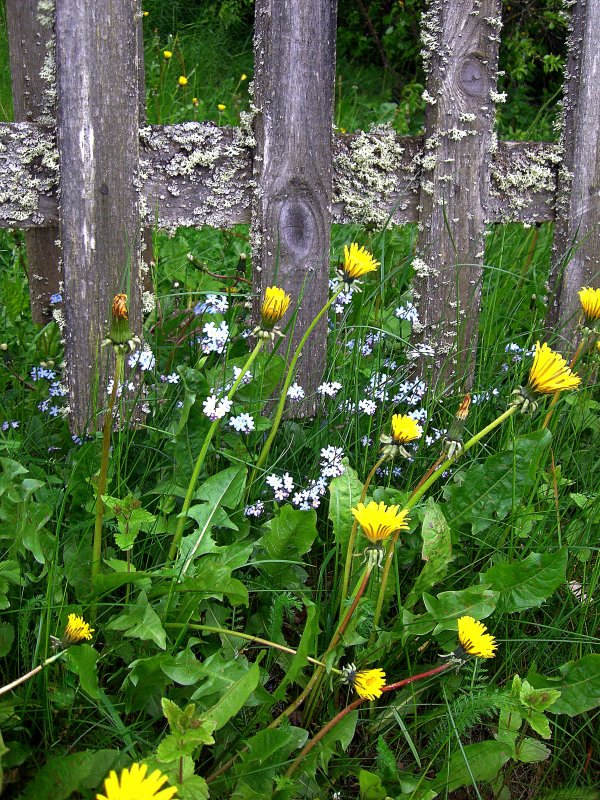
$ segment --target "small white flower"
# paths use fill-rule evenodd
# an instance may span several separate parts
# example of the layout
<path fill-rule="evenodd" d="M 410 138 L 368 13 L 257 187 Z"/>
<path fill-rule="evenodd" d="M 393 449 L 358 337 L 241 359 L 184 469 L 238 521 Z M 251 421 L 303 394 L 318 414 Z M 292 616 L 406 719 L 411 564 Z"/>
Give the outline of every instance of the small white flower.
<path fill-rule="evenodd" d="M 240 433 L 249 433 L 255 429 L 255 425 L 253 417 L 245 412 L 235 417 L 231 417 L 229 420 L 229 424 L 235 430 Z"/>
<path fill-rule="evenodd" d="M 358 402 L 358 406 L 359 410 L 371 416 L 375 414 L 377 410 L 377 405 L 373 400 L 364 399 Z"/>
<path fill-rule="evenodd" d="M 264 511 L 264 502 L 259 500 L 253 505 L 246 506 L 244 510 L 244 514 L 249 517 L 258 517 L 262 515 Z"/>
<path fill-rule="evenodd" d="M 418 323 L 420 322 L 417 309 L 415 305 L 411 302 L 407 302 L 406 305 L 396 308 L 394 313 L 397 318 L 408 321 L 412 324 Z"/>
<path fill-rule="evenodd" d="M 229 327 L 225 321 L 221 321 L 218 327 L 212 322 L 206 323 L 203 327 L 202 332 L 204 335 L 199 343 L 204 354 L 209 354 L 213 352 L 219 354 L 223 353 L 229 337 Z"/>
<path fill-rule="evenodd" d="M 227 398 L 219 399 L 215 394 L 211 395 L 203 401 L 203 412 L 211 421 L 215 421 L 224 417 L 231 410 L 232 402 Z"/>
<path fill-rule="evenodd" d="M 340 476 L 344 473 L 345 469 L 342 463 L 343 453 L 342 448 L 332 446 L 328 446 L 321 449 L 321 476 L 325 478 L 331 478 Z"/>
<path fill-rule="evenodd" d="M 287 392 L 287 396 L 293 401 L 297 401 L 302 400 L 305 396 L 305 392 L 303 388 L 296 382 L 290 386 Z"/>
<path fill-rule="evenodd" d="M 154 355 L 148 346 L 145 344 L 142 351 L 135 351 L 128 359 L 128 365 L 132 368 L 139 367 L 140 370 L 144 371 L 148 371 L 153 369 L 155 365 L 155 359 Z"/>
<path fill-rule="evenodd" d="M 197 304 L 194 309 L 194 313 L 197 315 L 204 313 L 213 314 L 223 314 L 228 310 L 229 306 L 228 300 L 225 296 L 213 294 L 208 294 L 203 302 L 202 301 Z"/>
<path fill-rule="evenodd" d="M 342 389 L 342 384 L 338 382 L 334 381 L 335 382 L 325 382 L 321 384 L 317 387 L 317 393 L 323 396 L 327 396 L 332 398 L 336 396 L 338 392 Z"/>

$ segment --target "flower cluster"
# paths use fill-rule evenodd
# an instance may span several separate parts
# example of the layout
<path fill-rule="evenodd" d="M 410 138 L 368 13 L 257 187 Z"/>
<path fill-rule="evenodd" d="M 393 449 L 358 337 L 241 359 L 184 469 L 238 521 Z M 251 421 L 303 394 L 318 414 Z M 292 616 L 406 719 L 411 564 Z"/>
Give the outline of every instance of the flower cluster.
<path fill-rule="evenodd" d="M 306 488 L 295 493 L 292 499 L 292 504 L 301 510 L 307 510 L 319 508 L 322 498 L 326 495 L 328 483 L 326 478 L 322 476 L 314 480 L 310 481 Z"/>
<path fill-rule="evenodd" d="M 213 394 L 212 394 L 203 401 L 203 412 L 212 422 L 221 419 L 227 415 L 231 409 L 232 405 L 232 401 L 227 398 L 220 398 Z"/>
<path fill-rule="evenodd" d="M 263 501 L 259 500 L 255 504 L 246 506 L 244 512 L 245 516 L 252 517 L 260 517 L 264 512 L 265 506 Z"/>
<path fill-rule="evenodd" d="M 345 469 L 342 462 L 343 454 L 342 448 L 332 446 L 328 446 L 321 449 L 320 455 L 321 475 L 326 478 L 331 478 L 340 476 L 344 473 Z"/>
<path fill-rule="evenodd" d="M 249 433 L 255 430 L 255 423 L 253 417 L 247 413 L 242 413 L 237 416 L 230 418 L 228 423 L 237 433 Z"/>
<path fill-rule="evenodd" d="M 287 396 L 292 402 L 297 402 L 305 398 L 305 392 L 303 388 L 296 382 L 289 387 L 287 392 Z"/>
<path fill-rule="evenodd" d="M 200 301 L 194 308 L 194 315 L 200 315 L 204 313 L 211 314 L 224 314 L 229 308 L 229 302 L 225 296 L 214 294 L 208 294 L 204 301 Z"/>
<path fill-rule="evenodd" d="M 133 369 L 136 368 L 144 372 L 149 371 L 154 369 L 156 361 L 155 356 L 147 344 L 144 344 L 142 351 L 136 350 L 128 359 L 128 366 Z"/>
<path fill-rule="evenodd" d="M 199 341 L 200 347 L 203 353 L 207 355 L 214 352 L 220 355 L 224 352 L 226 346 L 229 338 L 230 333 L 229 328 L 226 322 L 222 320 L 218 326 L 213 322 L 209 322 L 204 325 L 202 329 L 203 335 Z"/>
<path fill-rule="evenodd" d="M 273 490 L 275 500 L 280 501 L 286 500 L 294 490 L 294 482 L 292 477 L 287 472 L 281 477 L 273 473 L 266 477 L 265 481 Z"/>
<path fill-rule="evenodd" d="M 317 387 L 317 393 L 322 396 L 327 396 L 333 399 L 342 388 L 342 384 L 336 381 L 332 382 L 325 382 L 321 384 Z"/>
<path fill-rule="evenodd" d="M 409 302 L 406 305 L 396 308 L 394 313 L 397 318 L 401 320 L 405 320 L 409 322 L 414 326 L 420 324 L 420 320 L 418 315 L 418 311 L 416 307 L 413 303 Z"/>

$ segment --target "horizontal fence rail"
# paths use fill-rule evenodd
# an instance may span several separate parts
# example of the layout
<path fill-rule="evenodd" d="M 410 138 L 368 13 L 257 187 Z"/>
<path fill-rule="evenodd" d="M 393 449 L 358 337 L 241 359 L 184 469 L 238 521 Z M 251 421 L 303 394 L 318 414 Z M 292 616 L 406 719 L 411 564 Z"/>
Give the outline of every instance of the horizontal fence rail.
<path fill-rule="evenodd" d="M 244 134 L 238 129 L 191 122 L 170 126 L 150 126 L 140 131 L 141 194 L 145 224 L 168 230 L 183 226 L 194 227 L 205 225 L 224 228 L 251 221 L 252 187 L 252 148 L 244 143 Z M 414 223 L 419 221 L 419 196 L 422 172 L 423 137 L 399 137 L 389 130 L 335 135 L 333 145 L 332 199 L 332 223 L 384 224 L 388 219 L 395 224 Z M 0 123 L 0 227 L 28 229 L 55 225 L 58 220 L 58 176 L 54 168 L 57 156 L 52 132 L 29 123 Z M 558 170 L 562 160 L 560 146 L 541 142 L 499 142 L 490 160 L 491 182 L 487 223 L 519 222 L 534 224 L 554 220 Z M 363 165 L 365 153 L 371 156 Z"/>

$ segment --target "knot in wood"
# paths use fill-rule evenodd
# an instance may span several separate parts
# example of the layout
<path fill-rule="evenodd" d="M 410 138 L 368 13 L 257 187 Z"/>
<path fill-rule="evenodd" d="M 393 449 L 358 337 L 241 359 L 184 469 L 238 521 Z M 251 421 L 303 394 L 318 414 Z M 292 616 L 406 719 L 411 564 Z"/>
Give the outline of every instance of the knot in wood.
<path fill-rule="evenodd" d="M 280 240 L 284 249 L 297 261 L 306 257 L 310 251 L 317 235 L 316 220 L 313 212 L 309 205 L 301 198 L 285 198 L 282 203 L 279 218 L 279 228 Z"/>
<path fill-rule="evenodd" d="M 476 56 L 470 55 L 465 58 L 460 69 L 459 85 L 465 94 L 472 97 L 485 97 L 487 92 L 487 83 L 486 74 L 482 64 Z"/>

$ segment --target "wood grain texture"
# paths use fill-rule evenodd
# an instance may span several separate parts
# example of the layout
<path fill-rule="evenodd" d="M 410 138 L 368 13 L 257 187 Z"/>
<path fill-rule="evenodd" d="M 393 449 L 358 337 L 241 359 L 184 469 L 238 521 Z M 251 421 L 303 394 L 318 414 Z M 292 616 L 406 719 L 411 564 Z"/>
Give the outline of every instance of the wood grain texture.
<path fill-rule="evenodd" d="M 46 126 L 52 141 L 48 143 L 47 154 L 55 152 L 54 129 L 56 110 L 55 105 L 54 32 L 54 12 L 48 2 L 40 8 L 39 0 L 6 0 L 6 10 L 13 99 L 14 119 L 18 122 L 28 122 Z M 45 325 L 51 318 L 49 299 L 50 295 L 58 292 L 60 280 L 60 249 L 56 244 L 59 234 L 57 224 L 48 228 L 32 229 L 25 231 L 25 240 L 29 277 L 31 311 L 34 322 Z M 58 159 L 47 157 L 57 177 Z"/>
<path fill-rule="evenodd" d="M 252 152 L 240 130 L 190 122 L 172 126 L 149 126 L 140 132 L 141 192 L 146 223 L 169 231 L 181 226 L 208 225 L 214 227 L 226 227 L 249 222 L 252 197 Z M 401 150 L 399 158 L 369 159 L 361 167 L 366 139 L 369 152 L 389 144 L 389 136 L 374 132 L 335 136 L 333 146 L 333 190 L 332 221 L 338 223 L 380 222 L 390 216 L 394 224 L 417 222 L 423 141 L 422 137 L 398 137 L 394 146 Z M 49 226 L 58 219 L 57 174 L 45 164 L 54 153 L 51 136 L 37 126 L 0 123 L 0 227 L 28 228 Z M 491 184 L 488 219 L 492 222 L 518 222 L 535 223 L 553 220 L 558 166 L 561 160 L 559 146 L 541 142 L 499 142 L 491 163 Z M 19 193 L 16 187 L 33 183 L 34 192 Z M 193 155 L 197 145 L 210 156 Z M 365 176 L 378 177 L 373 186 L 366 182 Z"/>
<path fill-rule="evenodd" d="M 69 379 L 71 422 L 76 431 L 85 429 L 96 410 L 96 403 L 104 403 L 108 351 L 99 347 L 108 330 L 112 298 L 118 291 L 126 291 L 130 298 L 130 316 L 133 330 L 139 334 L 141 327 L 139 174 L 138 44 L 137 29 L 141 13 L 138 0 L 108 0 L 100 5 L 93 0 L 58 0 L 56 12 L 56 44 L 58 96 L 58 144 L 61 164 L 60 197 L 60 218 L 65 290 L 65 345 Z"/>
<path fill-rule="evenodd" d="M 577 291 L 584 286 L 600 287 L 600 51 L 598 45 L 598 32 L 600 28 L 600 4 L 595 0 L 579 0 L 573 5 L 569 40 L 563 108 L 563 124 L 562 143 L 564 147 L 563 161 L 559 176 L 556 222 L 551 274 L 552 297 L 548 322 L 550 330 L 572 344 L 581 309 Z"/>
<path fill-rule="evenodd" d="M 335 72 L 336 1 L 332 0 L 257 0 L 255 22 L 254 132 L 256 141 L 253 170 L 256 187 L 253 206 L 252 225 L 254 285 L 258 295 L 254 310 L 258 318 L 261 295 L 268 285 L 280 285 L 291 295 L 293 304 L 300 303 L 292 338 L 293 348 L 328 298 L 329 251 L 331 218 L 333 92 Z M 324 317 L 306 345 L 299 364 L 298 380 L 308 394 L 302 412 L 309 415 L 315 408 L 316 387 L 320 382 L 325 364 L 327 321 Z"/>
<path fill-rule="evenodd" d="M 417 370 L 432 382 L 468 384 L 474 365 L 481 287 L 485 226 L 489 216 L 491 153 L 496 144 L 493 136 L 501 4 L 499 0 L 431 0 L 422 19 L 424 64 L 428 75 L 426 89 L 425 144 L 421 160 L 420 229 L 417 258 L 413 263 L 416 272 L 415 291 L 423 327 L 414 349 L 427 355 L 416 360 Z"/>

